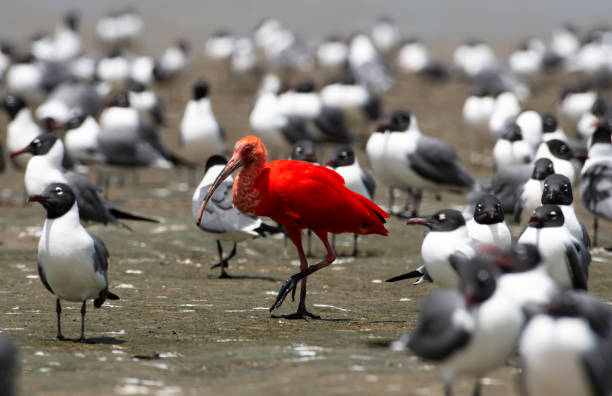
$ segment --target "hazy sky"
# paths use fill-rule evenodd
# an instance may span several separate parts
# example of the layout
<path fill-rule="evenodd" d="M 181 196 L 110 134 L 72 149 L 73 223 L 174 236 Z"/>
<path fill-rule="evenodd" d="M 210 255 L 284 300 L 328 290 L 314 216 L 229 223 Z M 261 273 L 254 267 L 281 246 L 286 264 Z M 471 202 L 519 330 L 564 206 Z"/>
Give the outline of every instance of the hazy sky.
<path fill-rule="evenodd" d="M 146 26 L 145 44 L 164 46 L 179 36 L 196 40 L 205 38 L 212 32 L 220 28 L 227 28 L 240 34 L 247 34 L 260 19 L 266 16 L 276 17 L 308 38 L 321 38 L 331 33 L 347 33 L 367 29 L 375 19 L 383 15 L 392 16 L 404 35 L 418 35 L 430 43 L 455 44 L 467 38 L 477 37 L 493 42 L 515 43 L 532 34 L 548 39 L 553 26 L 563 22 L 570 22 L 583 29 L 602 23 L 612 15 L 612 0 L 544 0 L 540 1 L 524 0 L 503 1 L 499 0 L 442 0 L 420 1 L 384 0 L 305 0 L 301 1 L 285 0 L 178 0 L 106 1 L 58 0 L 47 1 L 21 0 L 5 3 L 0 18 L 0 36 L 16 39 L 36 30 L 51 29 L 57 19 L 68 9 L 77 9 L 83 14 L 83 33 L 91 36 L 94 21 L 109 11 L 129 5 L 142 13 Z"/>

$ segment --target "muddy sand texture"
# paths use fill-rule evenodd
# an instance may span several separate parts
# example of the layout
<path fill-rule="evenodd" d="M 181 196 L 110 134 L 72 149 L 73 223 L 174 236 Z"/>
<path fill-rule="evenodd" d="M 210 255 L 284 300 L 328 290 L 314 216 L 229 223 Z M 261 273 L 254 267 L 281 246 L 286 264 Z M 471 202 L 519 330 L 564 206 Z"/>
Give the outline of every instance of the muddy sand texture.
<path fill-rule="evenodd" d="M 88 229 L 103 238 L 111 254 L 109 274 L 110 289 L 121 296 L 121 301 L 108 301 L 100 310 L 88 307 L 86 334 L 91 344 L 55 341 L 55 298 L 43 287 L 36 273 L 36 249 L 45 211 L 37 204 L 23 204 L 23 175 L 10 167 L 1 177 L 2 189 L 0 199 L 0 296 L 1 328 L 19 344 L 21 360 L 20 395 L 85 395 L 134 394 L 164 395 L 323 394 L 380 394 L 435 395 L 443 393 L 436 366 L 421 362 L 408 353 L 390 351 L 384 345 L 415 326 L 420 299 L 435 288 L 430 284 L 386 283 L 380 281 L 419 266 L 423 227 L 408 227 L 395 217 L 388 222 L 390 236 L 363 236 L 358 259 L 343 257 L 309 279 L 308 307 L 324 320 L 292 321 L 271 318 L 268 310 L 284 280 L 299 270 L 295 247 L 276 236 L 241 243 L 228 271 L 235 279 L 217 279 L 218 269 L 208 270 L 218 257 L 213 237 L 196 229 L 191 216 L 191 187 L 185 171 L 139 170 L 136 177 L 125 173 L 126 185 L 112 187 L 108 198 L 126 210 L 160 219 L 162 224 L 130 223 L 135 232 L 92 224 Z M 489 164 L 492 141 L 488 134 L 470 130 L 461 122 L 461 107 L 470 87 L 467 82 L 432 83 L 414 76 L 401 75 L 383 102 L 386 112 L 401 106 L 415 113 L 424 132 L 454 144 L 467 170 L 479 178 L 490 176 Z M 165 100 L 168 120 L 161 134 L 172 147 L 177 149 L 177 129 L 193 79 L 204 74 L 211 80 L 213 109 L 228 134 L 227 146 L 249 133 L 248 116 L 256 87 L 247 81 L 236 83 L 218 67 L 199 58 L 185 75 L 168 85 L 155 88 Z M 554 110 L 559 85 L 575 77 L 554 74 L 540 80 L 524 107 L 544 111 Z M 612 280 L 611 255 L 596 251 L 591 269 L 590 290 L 605 301 L 612 298 L 608 285 Z M 485 381 L 484 395 L 517 395 L 515 369 L 511 365 L 492 371 Z M 79 303 L 63 303 L 63 334 L 70 339 L 79 338 Z M 463 196 L 443 194 L 441 202 L 426 193 L 421 213 L 465 204 Z M 347 235 L 338 238 L 339 255 L 351 253 L 352 237 Z M 457 395 L 471 392 L 472 379 L 455 381 Z M 603 222 L 600 240 L 612 244 L 612 227 Z M 377 186 L 376 203 L 387 204 L 386 186 Z M 278 313 L 292 313 L 298 306 L 288 297 Z M 591 217 L 578 202 L 579 217 L 590 227 Z M 325 252 L 318 240 L 313 251 L 320 258 Z M 319 157 L 326 159 L 330 147 L 319 148 Z M 362 150 L 357 153 L 362 164 L 368 164 Z M 5 131 L 6 117 L 2 114 L 0 130 Z M 98 172 L 93 168 L 89 176 L 95 178 Z M 515 237 L 521 231 L 513 227 Z"/>

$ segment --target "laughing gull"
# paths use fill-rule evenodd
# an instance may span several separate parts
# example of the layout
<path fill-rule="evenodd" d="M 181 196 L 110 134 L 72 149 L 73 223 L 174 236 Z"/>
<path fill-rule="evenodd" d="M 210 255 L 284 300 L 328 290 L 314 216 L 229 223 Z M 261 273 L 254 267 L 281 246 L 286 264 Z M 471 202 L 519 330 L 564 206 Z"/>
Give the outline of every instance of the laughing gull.
<path fill-rule="evenodd" d="M 534 305 L 543 305 L 548 303 L 554 295 L 560 289 L 554 281 L 549 275 L 545 265 L 541 258 L 538 248 L 534 245 L 516 243 L 509 250 L 499 251 L 493 254 L 489 253 L 492 264 L 498 267 L 504 274 L 499 278 L 498 287 L 509 295 L 513 301 L 524 309 L 528 309 Z"/>
<path fill-rule="evenodd" d="M 582 114 L 576 125 L 576 132 L 583 140 L 588 141 L 598 126 L 600 118 L 604 117 L 612 112 L 612 108 L 605 97 L 598 97 L 591 107 L 590 111 Z"/>
<path fill-rule="evenodd" d="M 99 136 L 99 142 L 109 164 L 124 166 L 154 166 L 164 168 L 170 168 L 174 165 L 186 165 L 185 161 L 174 155 L 163 142 L 159 135 L 157 126 L 152 118 L 143 116 L 137 109 L 132 107 L 127 92 L 121 92 L 112 99 L 107 108 L 103 110 L 100 116 L 100 124 L 102 131 Z"/>
<path fill-rule="evenodd" d="M 229 31 L 223 30 L 218 30 L 211 35 L 206 41 L 204 47 L 204 51 L 207 56 L 213 60 L 224 61 L 228 60 L 231 57 L 235 47 L 236 39 Z"/>
<path fill-rule="evenodd" d="M 14 52 L 14 44 L 8 41 L 0 40 L 0 76 L 4 77 L 5 73 L 10 66 L 13 60 Z"/>
<path fill-rule="evenodd" d="M 513 92 L 506 91 L 499 94 L 495 100 L 495 104 L 488 121 L 489 130 L 494 138 L 499 138 L 503 133 L 508 123 L 512 122 L 519 114 L 521 109 L 518 99 Z"/>
<path fill-rule="evenodd" d="M 405 279 L 419 278 L 415 284 L 420 283 L 425 280 L 430 281 L 441 287 L 458 287 L 459 279 L 456 271 L 450 264 L 450 257 L 454 254 L 462 254 L 469 257 L 474 255 L 477 242 L 470 237 L 463 215 L 458 211 L 450 209 L 444 209 L 426 218 L 412 218 L 408 220 L 407 225 L 425 225 L 428 229 L 425 233 L 421 248 L 421 254 L 424 265 L 411 272 L 388 279 L 387 282 L 393 282 Z"/>
<path fill-rule="evenodd" d="M 456 48 L 453 54 L 453 62 L 457 68 L 468 76 L 473 78 L 485 70 L 495 68 L 497 61 L 496 55 L 489 45 L 479 40 L 469 40 Z"/>
<path fill-rule="evenodd" d="M 61 309 L 61 300 L 82 302 L 81 311 L 81 329 L 80 342 L 85 342 L 84 330 L 85 326 L 86 300 L 94 298 L 94 307 L 100 308 L 107 298 L 111 300 L 119 300 L 118 296 L 109 291 L 107 275 L 109 254 L 102 240 L 87 231 L 80 223 L 78 206 L 73 191 L 67 184 L 59 183 L 52 183 L 45 188 L 41 194 L 29 196 L 29 202 L 38 202 L 45 208 L 47 215 L 39 243 L 38 250 L 38 273 L 43 284 L 56 298 L 57 326 L 57 340 L 63 340 L 60 321 Z"/>
<path fill-rule="evenodd" d="M 530 163 L 534 155 L 534 150 L 530 144 L 523 137 L 521 127 L 515 123 L 511 123 L 506 126 L 506 129 L 502 136 L 497 141 L 493 149 L 493 158 L 494 168 L 497 170 L 512 165 Z"/>
<path fill-rule="evenodd" d="M 199 225 L 199 229 L 213 234 L 216 240 L 219 257 L 219 263 L 215 264 L 210 268 L 221 267 L 221 273 L 219 278 L 232 278 L 226 271 L 230 259 L 235 256 L 237 243 L 242 241 L 260 236 L 265 236 L 264 232 L 270 229 L 262 223 L 260 218 L 243 214 L 234 207 L 232 197 L 233 179 L 230 175 L 214 193 L 205 210 L 203 220 Z M 214 154 L 207 160 L 205 174 L 201 182 L 194 192 L 192 199 L 192 209 L 194 220 L 197 219 L 200 206 L 208 190 L 228 162 L 225 158 Z M 224 258 L 221 241 L 233 241 L 233 246 L 229 255 Z"/>
<path fill-rule="evenodd" d="M 130 62 L 127 56 L 125 55 L 123 50 L 117 47 L 114 47 L 108 51 L 98 62 L 96 68 L 96 75 L 101 81 L 105 81 L 115 88 L 123 88 L 128 80 L 131 71 L 130 66 Z"/>
<path fill-rule="evenodd" d="M 103 96 L 96 85 L 87 83 L 64 83 L 55 88 L 43 104 L 36 109 L 36 116 L 38 120 L 42 122 L 47 130 L 54 130 L 63 125 L 69 119 L 71 115 L 77 112 L 88 115 L 96 116 L 99 113 L 102 103 Z"/>
<path fill-rule="evenodd" d="M 587 160 L 583 166 L 580 175 L 580 196 L 583 204 L 594 216 L 593 225 L 594 229 L 593 234 L 593 245 L 597 247 L 598 218 L 602 217 L 609 220 L 612 219 L 612 154 L 611 131 L 609 125 L 604 125 L 597 128 L 592 137 Z"/>
<path fill-rule="evenodd" d="M 575 183 L 576 177 L 576 171 L 571 159 L 584 159 L 585 155 L 579 152 L 575 152 L 568 143 L 557 139 L 552 139 L 541 143 L 538 148 L 535 155 L 535 159 L 548 158 L 553 162 L 554 168 L 556 173 L 564 175 L 573 183 Z"/>
<path fill-rule="evenodd" d="M 96 120 L 93 116 L 84 114 L 76 111 L 63 126 L 66 131 L 64 138 L 64 146 L 69 155 L 76 160 L 85 164 L 92 163 L 103 163 L 107 160 L 101 150 L 98 140 L 101 128 Z"/>
<path fill-rule="evenodd" d="M 256 50 L 255 46 L 251 38 L 247 37 L 243 37 L 236 40 L 230 60 L 230 71 L 240 76 L 246 77 L 250 76 L 255 80 L 259 80 L 262 73 L 262 69 Z"/>
<path fill-rule="evenodd" d="M 533 76 L 538 74 L 541 70 L 545 52 L 546 49 L 544 43 L 540 40 L 536 38 L 531 38 L 522 43 L 519 47 L 508 56 L 508 64 L 511 70 L 517 74 L 523 76 Z"/>
<path fill-rule="evenodd" d="M 559 111 L 573 123 L 576 123 L 579 118 L 585 113 L 589 112 L 597 98 L 597 93 L 593 85 L 588 82 L 580 82 L 566 85 L 562 90 L 559 101 Z"/>
<path fill-rule="evenodd" d="M 542 113 L 542 141 L 546 141 L 555 139 L 568 142 L 568 138 L 563 129 L 559 126 L 556 118 L 553 114 L 549 113 Z"/>
<path fill-rule="evenodd" d="M 32 52 L 37 59 L 52 62 L 64 62 L 75 58 L 82 51 L 81 40 L 78 33 L 80 18 L 78 14 L 73 11 L 67 13 L 57 25 L 53 37 L 45 37 L 32 43 Z"/>
<path fill-rule="evenodd" d="M 386 54 L 390 53 L 396 46 L 399 41 L 399 30 L 396 24 L 388 17 L 382 17 L 371 27 L 370 35 L 374 44 L 379 51 Z"/>
<path fill-rule="evenodd" d="M 544 178 L 543 185 L 543 190 L 541 200 L 542 204 L 550 204 L 559 206 L 563 212 L 564 220 L 564 226 L 576 240 L 580 241 L 585 246 L 587 250 L 591 247 L 590 239 L 587 230 L 577 217 L 573 203 L 573 194 L 571 182 L 567 177 L 559 174 L 554 174 Z"/>
<path fill-rule="evenodd" d="M 193 98 L 188 102 L 180 125 L 179 140 L 183 154 L 187 160 L 197 164 L 204 162 L 204 159 L 209 158 L 213 155 L 218 155 L 223 154 L 225 150 L 223 129 L 217 121 L 212 110 L 209 94 L 209 85 L 207 81 L 203 79 L 198 79 L 193 85 Z"/>
<path fill-rule="evenodd" d="M 179 39 L 175 44 L 168 47 L 156 61 L 153 72 L 156 80 L 163 81 L 173 78 L 186 69 L 189 63 L 191 54 L 191 44 L 186 39 Z"/>
<path fill-rule="evenodd" d="M 16 346 L 9 336 L 3 333 L 0 333 L 0 395 L 7 396 L 15 396 L 17 378 L 19 370 L 19 358 L 17 348 Z"/>
<path fill-rule="evenodd" d="M 28 108 L 23 98 L 18 95 L 10 95 L 3 98 L 2 105 L 8 114 L 9 118 L 6 135 L 6 147 L 9 153 L 27 146 L 34 138 L 43 132 L 33 119 L 31 110 Z M 32 155 L 24 155 L 23 157 L 17 158 L 12 158 L 13 165 L 20 169 L 25 168 Z"/>
<path fill-rule="evenodd" d="M 326 165 L 330 167 L 344 178 L 346 187 L 355 192 L 373 201 L 376 186 L 375 181 L 372 176 L 361 168 L 353 150 L 349 145 L 339 145 L 332 148 L 331 158 Z M 354 233 L 354 240 L 352 256 L 358 256 L 358 250 L 357 246 L 358 240 L 358 235 Z M 332 234 L 333 242 L 335 242 L 335 235 Z"/>
<path fill-rule="evenodd" d="M 476 377 L 474 395 L 480 394 L 480 379 L 489 371 L 503 365 L 514 350 L 522 327 L 523 315 L 520 306 L 512 301 L 509 295 L 497 286 L 501 272 L 482 257 L 475 257 L 471 259 L 453 257 L 453 263 L 461 280 L 458 290 L 443 290 L 435 291 L 425 298 L 421 305 L 419 323 L 413 331 L 393 344 L 394 349 L 407 347 L 420 358 L 438 363 L 445 388 L 445 395 L 452 395 L 452 381 L 456 376 L 467 375 Z"/>
<path fill-rule="evenodd" d="M 362 85 L 357 83 L 354 77 L 351 73 L 345 73 L 342 77 L 331 79 L 321 90 L 320 94 L 322 102 L 326 106 L 339 108 L 343 111 L 346 118 L 349 122 L 360 123 L 378 119 L 380 115 L 381 107 L 381 98 Z"/>
<path fill-rule="evenodd" d="M 487 194 L 478 199 L 475 206 L 473 218 L 466 222 L 466 226 L 470 237 L 480 243 L 496 246 L 501 249 L 509 249 L 511 245 L 511 234 L 504 218 L 504 212 L 500 201 L 493 195 Z"/>
<path fill-rule="evenodd" d="M 249 116 L 249 123 L 255 134 L 262 139 L 272 158 L 283 158 L 289 153 L 293 144 L 300 140 L 310 140 L 314 139 L 314 135 L 308 129 L 304 120 L 298 117 L 287 116 L 281 111 L 280 100 L 278 94 L 282 89 L 281 83 L 277 76 L 269 74 L 264 77 L 254 106 Z"/>
<path fill-rule="evenodd" d="M 100 19 L 96 24 L 96 33 L 98 38 L 104 43 L 112 45 L 127 44 L 136 39 L 142 32 L 144 24 L 140 15 L 134 9 L 129 8 L 112 12 Z"/>
<path fill-rule="evenodd" d="M 367 35 L 362 33 L 358 33 L 352 37 L 349 47 L 348 63 L 358 82 L 365 85 L 368 89 L 377 94 L 381 94 L 388 91 L 393 86 L 393 78 L 390 66 L 376 49 L 373 43 Z"/>
<path fill-rule="evenodd" d="M 347 126 L 343 111 L 336 107 L 332 107 L 325 105 L 322 101 L 320 94 L 316 92 L 314 82 L 310 79 L 305 79 L 298 82 L 293 89 L 288 90 L 278 96 L 278 103 L 281 113 L 286 116 L 303 120 L 313 126 L 312 130 L 316 132 L 315 140 L 320 141 L 328 141 L 340 143 L 350 143 L 355 140 L 354 136 Z"/>
<path fill-rule="evenodd" d="M 136 57 L 131 60 L 129 76 L 130 80 L 135 81 L 148 87 L 155 81 L 155 77 L 153 72 L 155 65 L 155 61 L 153 57 L 149 56 L 145 56 L 141 55 Z"/>
<path fill-rule="evenodd" d="M 324 68 L 338 69 L 345 65 L 347 60 L 349 51 L 348 46 L 339 36 L 330 36 L 322 42 L 318 44 L 315 54 L 318 65 Z"/>
<path fill-rule="evenodd" d="M 493 91 L 487 87 L 478 85 L 473 88 L 471 93 L 465 101 L 462 110 L 463 119 L 470 127 L 479 129 L 480 130 L 485 130 L 488 126 L 489 119 L 495 107 L 496 99 Z"/>
<path fill-rule="evenodd" d="M 534 162 L 531 178 L 520 187 L 517 195 L 518 198 L 514 207 L 513 214 L 514 221 L 524 227 L 526 226 L 529 219 L 535 209 L 542 204 L 543 180 L 554 173 L 554 167 L 552 161 L 546 158 L 541 158 Z"/>
<path fill-rule="evenodd" d="M 588 281 L 588 269 L 590 262 L 590 255 L 584 245 L 573 237 L 564 225 L 564 218 L 563 213 L 559 206 L 546 204 L 537 208 L 530 219 L 528 226 L 518 239 L 519 243 L 533 244 L 537 247 L 549 274 L 554 281 L 562 287 L 586 290 Z"/>
<path fill-rule="evenodd" d="M 433 59 L 425 45 L 419 38 L 413 38 L 412 39 L 404 40 L 400 45 L 396 58 L 396 63 L 399 68 L 407 72 L 416 73 L 420 73 L 432 78 L 440 78 L 447 77 L 449 73 L 445 65 Z"/>
<path fill-rule="evenodd" d="M 403 183 L 403 188 L 415 190 L 414 198 L 413 215 L 417 215 L 423 189 L 438 194 L 442 191 L 461 192 L 473 187 L 475 182 L 459 163 L 459 158 L 454 148 L 441 140 L 427 136 L 420 131 L 415 117 L 405 110 L 396 110 L 391 115 L 389 127 L 390 131 L 386 145 L 385 159 L 387 164 L 387 170 L 394 175 L 395 179 Z"/>
<path fill-rule="evenodd" d="M 73 192 L 79 204 L 78 208 L 81 220 L 99 222 L 105 224 L 111 223 L 129 229 L 127 225 L 121 222 L 121 219 L 154 222 L 155 220 L 135 215 L 119 210 L 100 196 L 101 188 L 85 177 L 67 170 L 61 166 L 64 149 L 62 142 L 54 133 L 48 132 L 38 136 L 26 147 L 11 153 L 12 157 L 27 152 L 34 156 L 28 161 L 24 177 L 27 195 L 41 194 L 50 183 L 64 183 L 70 185 Z"/>
<path fill-rule="evenodd" d="M 165 121 L 164 112 L 164 107 L 162 101 L 154 91 L 150 89 L 148 89 L 146 85 L 134 79 L 129 79 L 128 84 L 128 95 L 131 106 L 137 109 L 145 116 L 152 117 L 155 122 L 159 125 L 163 125 Z"/>
<path fill-rule="evenodd" d="M 523 139 L 531 146 L 534 151 L 537 149 L 542 140 L 543 128 L 543 120 L 541 115 L 537 112 L 533 110 L 526 110 L 518 114 L 515 120 L 516 125 L 520 126 Z"/>
<path fill-rule="evenodd" d="M 20 95 L 24 97 L 29 101 L 33 103 L 39 103 L 43 100 L 47 93 L 44 87 L 45 74 L 45 67 L 42 62 L 36 61 L 32 55 L 28 55 L 15 58 L 6 73 L 5 78 L 5 85 L 7 92 L 16 95 Z"/>
<path fill-rule="evenodd" d="M 580 40 L 575 27 L 564 23 L 553 30 L 550 47 L 552 53 L 562 58 L 566 58 L 574 54 L 580 47 Z"/>
<path fill-rule="evenodd" d="M 536 396 L 557 395 L 561 396 L 580 395 L 608 395 L 612 389 L 612 382 L 609 374 L 612 369 L 612 343 L 610 331 L 612 324 L 612 311 L 608 304 L 600 301 L 587 293 L 567 290 L 557 294 L 542 312 L 532 317 L 520 337 L 519 348 L 521 367 L 520 383 L 525 394 Z"/>

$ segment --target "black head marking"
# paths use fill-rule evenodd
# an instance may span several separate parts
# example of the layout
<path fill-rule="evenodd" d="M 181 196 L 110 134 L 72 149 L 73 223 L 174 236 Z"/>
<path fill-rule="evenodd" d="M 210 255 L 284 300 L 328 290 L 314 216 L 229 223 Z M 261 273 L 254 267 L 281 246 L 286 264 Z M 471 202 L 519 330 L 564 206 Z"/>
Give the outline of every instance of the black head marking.
<path fill-rule="evenodd" d="M 547 177 L 544 181 L 543 191 L 541 199 L 543 204 L 564 205 L 570 205 L 573 201 L 573 195 L 571 181 L 566 176 L 559 174 L 554 174 Z"/>
<path fill-rule="evenodd" d="M 343 144 L 334 147 L 332 151 L 331 160 L 326 164 L 334 168 L 341 166 L 348 166 L 353 164 L 355 160 L 355 155 L 353 149 L 349 145 Z"/>
<path fill-rule="evenodd" d="M 4 108 L 7 112 L 11 120 L 15 118 L 21 109 L 26 108 L 27 106 L 23 98 L 19 95 L 10 95 L 3 98 L 2 104 Z"/>
<path fill-rule="evenodd" d="M 295 91 L 301 93 L 311 93 L 315 91 L 315 85 L 313 80 L 309 79 L 305 79 L 300 81 L 295 85 Z"/>
<path fill-rule="evenodd" d="M 536 228 L 557 227 L 561 227 L 564 223 L 564 217 L 562 212 L 559 206 L 547 204 L 545 204 L 535 209 L 535 210 L 529 221 L 529 226 Z"/>
<path fill-rule="evenodd" d="M 612 129 L 606 124 L 598 127 L 593 134 L 591 140 L 591 146 L 595 144 L 612 144 Z"/>
<path fill-rule="evenodd" d="M 502 205 L 498 198 L 490 194 L 488 194 L 481 197 L 476 203 L 474 213 L 474 220 L 480 224 L 496 224 L 504 221 L 504 213 Z"/>
<path fill-rule="evenodd" d="M 205 168 L 205 172 L 206 172 L 212 167 L 217 165 L 221 165 L 225 166 L 228 162 L 226 158 L 220 155 L 213 155 L 207 160 Z"/>
<path fill-rule="evenodd" d="M 62 216 L 70 210 L 74 204 L 76 199 L 73 191 L 68 185 L 61 183 L 53 183 L 46 187 L 42 194 L 30 196 L 28 200 L 31 202 L 40 202 L 47 212 L 47 219 L 54 219 Z"/>
<path fill-rule="evenodd" d="M 313 163 L 317 162 L 317 159 L 314 142 L 307 140 L 300 140 L 294 144 L 290 157 L 291 160 L 303 161 Z"/>
<path fill-rule="evenodd" d="M 543 133 L 549 133 L 553 132 L 557 130 L 557 121 L 555 116 L 550 113 L 546 113 L 542 115 L 542 129 Z"/>
<path fill-rule="evenodd" d="M 76 32 L 79 28 L 79 18 L 80 20 L 79 14 L 75 11 L 70 11 L 65 15 L 63 20 L 65 25 L 71 30 Z"/>
<path fill-rule="evenodd" d="M 411 120 L 411 113 L 405 110 L 400 109 L 393 111 L 390 117 L 390 130 L 395 131 L 405 131 L 409 128 Z"/>
<path fill-rule="evenodd" d="M 465 225 L 465 219 L 459 211 L 451 209 L 445 209 L 439 211 L 432 215 L 426 218 L 413 218 L 408 220 L 407 224 L 412 225 L 426 225 L 431 231 L 448 232 L 453 231 Z"/>
<path fill-rule="evenodd" d="M 109 104 L 109 107 L 117 107 L 126 108 L 130 107 L 130 102 L 129 98 L 128 93 L 124 91 L 119 93 L 113 97 Z"/>
<path fill-rule="evenodd" d="M 551 160 L 547 158 L 540 158 L 535 162 L 532 173 L 531 178 L 537 180 L 543 180 L 550 175 L 554 174 L 554 166 Z"/>
<path fill-rule="evenodd" d="M 593 104 L 591 109 L 591 113 L 597 117 L 601 117 L 605 115 L 610 110 L 609 105 L 606 99 L 602 97 L 598 97 L 594 103 Z"/>
<path fill-rule="evenodd" d="M 191 45 L 189 41 L 185 39 L 180 39 L 179 41 L 178 39 L 177 46 L 180 48 L 183 53 L 188 54 L 190 53 L 191 49 Z"/>
<path fill-rule="evenodd" d="M 461 255 L 453 255 L 450 259 L 452 265 L 459 275 L 460 283 L 460 289 L 463 293 L 466 299 L 466 303 L 469 305 L 480 303 L 488 299 L 494 293 L 497 282 L 497 278 L 501 275 L 501 271 L 490 264 L 489 259 L 485 256 L 476 256 L 469 259 Z"/>
<path fill-rule="evenodd" d="M 72 115 L 64 125 L 64 126 L 66 130 L 70 130 L 78 128 L 81 126 L 87 117 L 87 115 L 79 111 Z"/>
<path fill-rule="evenodd" d="M 110 59 L 119 57 L 123 56 L 123 50 L 119 47 L 114 47 L 110 49 L 109 49 L 106 55 L 106 57 Z"/>
<path fill-rule="evenodd" d="M 572 150 L 566 143 L 562 141 L 557 139 L 553 139 L 546 142 L 550 152 L 556 157 L 561 159 L 570 160 L 574 154 Z"/>
<path fill-rule="evenodd" d="M 520 126 L 515 123 L 511 123 L 507 125 L 503 138 L 506 140 L 513 142 L 522 140 L 523 136 L 522 135 L 522 130 Z"/>
<path fill-rule="evenodd" d="M 205 79 L 201 78 L 196 81 L 193 85 L 193 96 L 194 100 L 199 100 L 208 96 L 209 92 L 209 85 L 207 81 Z"/>
<path fill-rule="evenodd" d="M 34 138 L 26 148 L 28 152 L 34 155 L 43 155 L 48 153 L 59 138 L 55 133 L 50 132 L 46 132 Z"/>
<path fill-rule="evenodd" d="M 128 81 L 128 90 L 131 92 L 135 92 L 140 93 L 146 91 L 147 88 L 146 85 L 139 81 L 138 81 L 131 78 Z"/>
<path fill-rule="evenodd" d="M 567 317 L 582 318 L 588 321 L 590 328 L 603 337 L 609 336 L 611 325 L 612 311 L 608 305 L 600 301 L 585 291 L 577 290 L 564 290 L 552 296 L 548 306 L 547 313 L 554 317 Z"/>
<path fill-rule="evenodd" d="M 541 256 L 538 249 L 535 245 L 529 244 L 514 244 L 511 248 L 511 255 L 514 259 L 512 264 L 513 272 L 520 272 L 529 270 L 535 268 L 541 261 Z"/>

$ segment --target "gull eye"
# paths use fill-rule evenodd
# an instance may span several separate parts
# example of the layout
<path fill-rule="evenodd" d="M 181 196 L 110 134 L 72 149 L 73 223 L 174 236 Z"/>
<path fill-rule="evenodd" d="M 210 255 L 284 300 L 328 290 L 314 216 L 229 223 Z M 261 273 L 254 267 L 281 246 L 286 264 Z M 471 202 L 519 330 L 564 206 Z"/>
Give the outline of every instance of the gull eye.
<path fill-rule="evenodd" d="M 40 147 L 41 145 L 41 143 L 39 139 L 35 139 L 32 143 L 35 147 Z"/>
<path fill-rule="evenodd" d="M 565 145 L 561 145 L 560 148 L 560 152 L 563 154 L 567 153 L 569 150 L 567 146 Z"/>
<path fill-rule="evenodd" d="M 482 284 L 483 283 L 487 282 L 490 278 L 489 272 L 483 269 L 482 269 L 477 272 L 476 277 L 477 281 Z"/>
<path fill-rule="evenodd" d="M 484 206 L 480 203 L 479 202 L 476 206 L 477 209 L 482 209 L 483 207 Z"/>
<path fill-rule="evenodd" d="M 443 214 L 439 214 L 438 216 L 438 220 L 440 221 L 442 221 L 446 220 L 446 218 L 445 214 L 441 213 Z"/>
<path fill-rule="evenodd" d="M 555 211 L 551 211 L 550 214 L 552 217 L 556 217 L 557 216 L 557 212 Z"/>
<path fill-rule="evenodd" d="M 61 187 L 56 187 L 55 189 L 55 193 L 58 195 L 62 195 L 63 193 L 63 191 Z"/>

